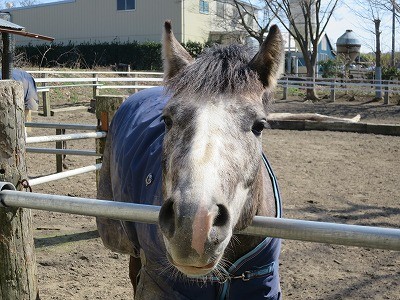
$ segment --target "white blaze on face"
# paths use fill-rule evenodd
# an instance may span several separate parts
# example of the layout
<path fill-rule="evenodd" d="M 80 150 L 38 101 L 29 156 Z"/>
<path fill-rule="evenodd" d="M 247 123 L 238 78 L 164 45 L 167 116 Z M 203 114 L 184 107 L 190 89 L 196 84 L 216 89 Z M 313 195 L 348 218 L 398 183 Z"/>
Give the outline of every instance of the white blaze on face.
<path fill-rule="evenodd" d="M 227 137 L 224 133 L 227 129 L 230 117 L 228 113 L 224 108 L 222 103 L 216 105 L 210 104 L 203 106 L 197 114 L 196 125 L 196 131 L 193 138 L 190 159 L 192 167 L 193 184 L 197 197 L 202 201 L 210 201 L 212 197 L 219 196 L 214 194 L 219 190 L 221 184 L 221 179 L 218 171 L 224 168 L 224 162 L 221 156 L 226 154 L 225 144 Z M 207 202 L 203 202 L 206 206 Z"/>
<path fill-rule="evenodd" d="M 221 179 L 219 170 L 224 167 L 221 156 L 226 150 L 224 146 L 226 127 L 230 122 L 228 121 L 230 117 L 223 107 L 223 104 L 215 105 L 210 104 L 205 106 L 197 113 L 196 126 L 196 131 L 192 143 L 192 149 L 190 155 L 190 160 L 192 171 L 192 187 L 198 207 L 193 223 L 192 234 L 192 247 L 200 256 L 204 251 L 204 247 L 213 224 L 214 219 L 218 213 L 208 211 L 212 206 L 220 203 L 221 193 Z M 213 201 L 219 201 L 216 203 L 210 203 Z"/>

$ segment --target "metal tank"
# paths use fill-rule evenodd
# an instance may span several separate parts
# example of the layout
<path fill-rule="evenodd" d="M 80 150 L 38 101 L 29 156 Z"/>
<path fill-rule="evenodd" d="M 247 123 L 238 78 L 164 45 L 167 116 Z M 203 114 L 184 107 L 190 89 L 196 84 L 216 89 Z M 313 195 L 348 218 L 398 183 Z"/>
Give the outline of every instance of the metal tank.
<path fill-rule="evenodd" d="M 337 54 L 341 56 L 345 59 L 347 65 L 351 64 L 354 60 L 360 53 L 361 43 L 352 30 L 346 30 L 346 32 L 341 36 L 337 39 L 336 46 L 337 50 Z"/>

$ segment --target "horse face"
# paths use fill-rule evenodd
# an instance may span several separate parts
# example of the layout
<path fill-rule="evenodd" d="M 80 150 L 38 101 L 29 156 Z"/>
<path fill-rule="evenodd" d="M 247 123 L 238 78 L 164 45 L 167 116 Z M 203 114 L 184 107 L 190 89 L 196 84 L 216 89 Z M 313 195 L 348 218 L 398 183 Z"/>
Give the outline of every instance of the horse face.
<path fill-rule="evenodd" d="M 250 223 L 256 211 L 254 202 L 257 197 L 256 180 L 260 171 L 262 146 L 261 141 L 261 132 L 266 124 L 266 110 L 262 100 L 263 87 L 272 85 L 273 76 L 268 73 L 268 79 L 255 78 L 254 91 L 240 94 L 216 92 L 210 93 L 197 89 L 190 93 L 174 93 L 164 110 L 163 117 L 166 127 L 163 149 L 162 169 L 163 173 L 163 193 L 164 203 L 160 211 L 159 222 L 163 235 L 169 261 L 184 274 L 191 276 L 201 276 L 210 273 L 220 262 L 235 229 L 241 229 Z M 164 54 L 167 78 L 178 76 L 180 71 L 193 64 L 172 34 L 170 24 L 166 22 L 166 32 L 164 42 Z M 247 64 L 253 66 L 254 74 L 258 74 L 257 69 L 259 62 L 265 55 L 259 53 Z M 278 70 L 274 64 L 268 63 L 269 70 Z M 181 78 L 189 78 L 190 69 Z M 279 30 L 275 35 L 280 38 Z"/>

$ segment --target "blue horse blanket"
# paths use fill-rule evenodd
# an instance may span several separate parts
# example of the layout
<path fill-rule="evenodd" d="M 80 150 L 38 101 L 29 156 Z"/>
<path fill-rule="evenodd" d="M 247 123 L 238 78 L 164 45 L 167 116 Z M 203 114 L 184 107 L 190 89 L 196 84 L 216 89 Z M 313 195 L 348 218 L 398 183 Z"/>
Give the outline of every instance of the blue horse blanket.
<path fill-rule="evenodd" d="M 20 69 L 13 69 L 12 72 L 12 78 L 17 81 L 21 82 L 23 86 L 24 95 L 24 99 L 25 109 L 30 110 L 34 110 L 34 111 L 38 110 L 39 99 L 38 97 L 36 84 L 34 78 L 28 73 L 27 72 Z M 1 73 L 0 75 L 0 80 L 1 78 Z"/>
<path fill-rule="evenodd" d="M 281 299 L 281 294 L 279 281 L 278 262 L 281 240 L 274 238 L 267 238 L 254 249 L 238 260 L 223 272 L 227 277 L 223 280 L 213 277 L 207 278 L 200 282 L 183 276 L 171 276 L 170 269 L 164 267 L 166 260 L 164 243 L 158 225 L 127 222 L 123 222 L 124 229 L 137 251 L 137 255 L 141 257 L 142 267 L 136 293 L 145 295 L 145 299 Z M 145 204 L 162 205 L 161 182 L 161 152 L 165 127 L 160 117 L 163 109 L 169 98 L 161 86 L 139 92 L 128 98 L 117 111 L 110 126 L 111 145 L 110 160 L 110 166 L 113 194 L 115 200 Z M 276 179 L 264 154 L 263 160 L 273 183 L 273 187 L 276 203 L 277 217 L 281 217 L 281 201 Z"/>

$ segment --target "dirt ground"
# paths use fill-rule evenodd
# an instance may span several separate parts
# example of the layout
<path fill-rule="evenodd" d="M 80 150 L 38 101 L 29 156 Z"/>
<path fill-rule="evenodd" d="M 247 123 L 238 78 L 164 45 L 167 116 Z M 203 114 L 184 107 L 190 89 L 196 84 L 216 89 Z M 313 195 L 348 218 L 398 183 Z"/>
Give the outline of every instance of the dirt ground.
<path fill-rule="evenodd" d="M 400 228 L 400 137 L 334 132 L 266 130 L 264 137 L 264 149 L 277 175 L 283 198 L 284 216 L 288 218 Z M 114 253 L 104 248 L 96 230 L 94 218 L 81 216 L 39 211 L 33 211 L 34 229 L 40 293 L 41 299 L 132 299 L 133 295 L 128 277 L 128 257 Z M 400 299 L 400 252 L 284 240 L 281 258 L 281 282 L 284 299 Z M 400 106 L 384 106 L 380 103 L 364 104 L 359 103 L 315 104 L 296 101 L 278 101 L 273 107 L 274 112 L 318 112 L 338 116 L 353 116 L 358 113 L 362 113 L 362 120 L 370 122 L 400 124 Z M 96 192 L 94 172 L 33 187 L 35 192 L 95 198 Z M 55 170 L 55 155 L 27 154 L 28 172 L 31 177 L 52 174 Z M 34 121 L 96 124 L 95 116 L 87 111 L 58 113 L 53 117 L 34 116 Z M 94 164 L 94 158 L 68 156 L 65 161 L 69 169 Z M 94 140 L 68 141 L 68 149 L 94 149 Z M 45 135 L 54 134 L 55 130 L 33 129 L 31 135 Z"/>

